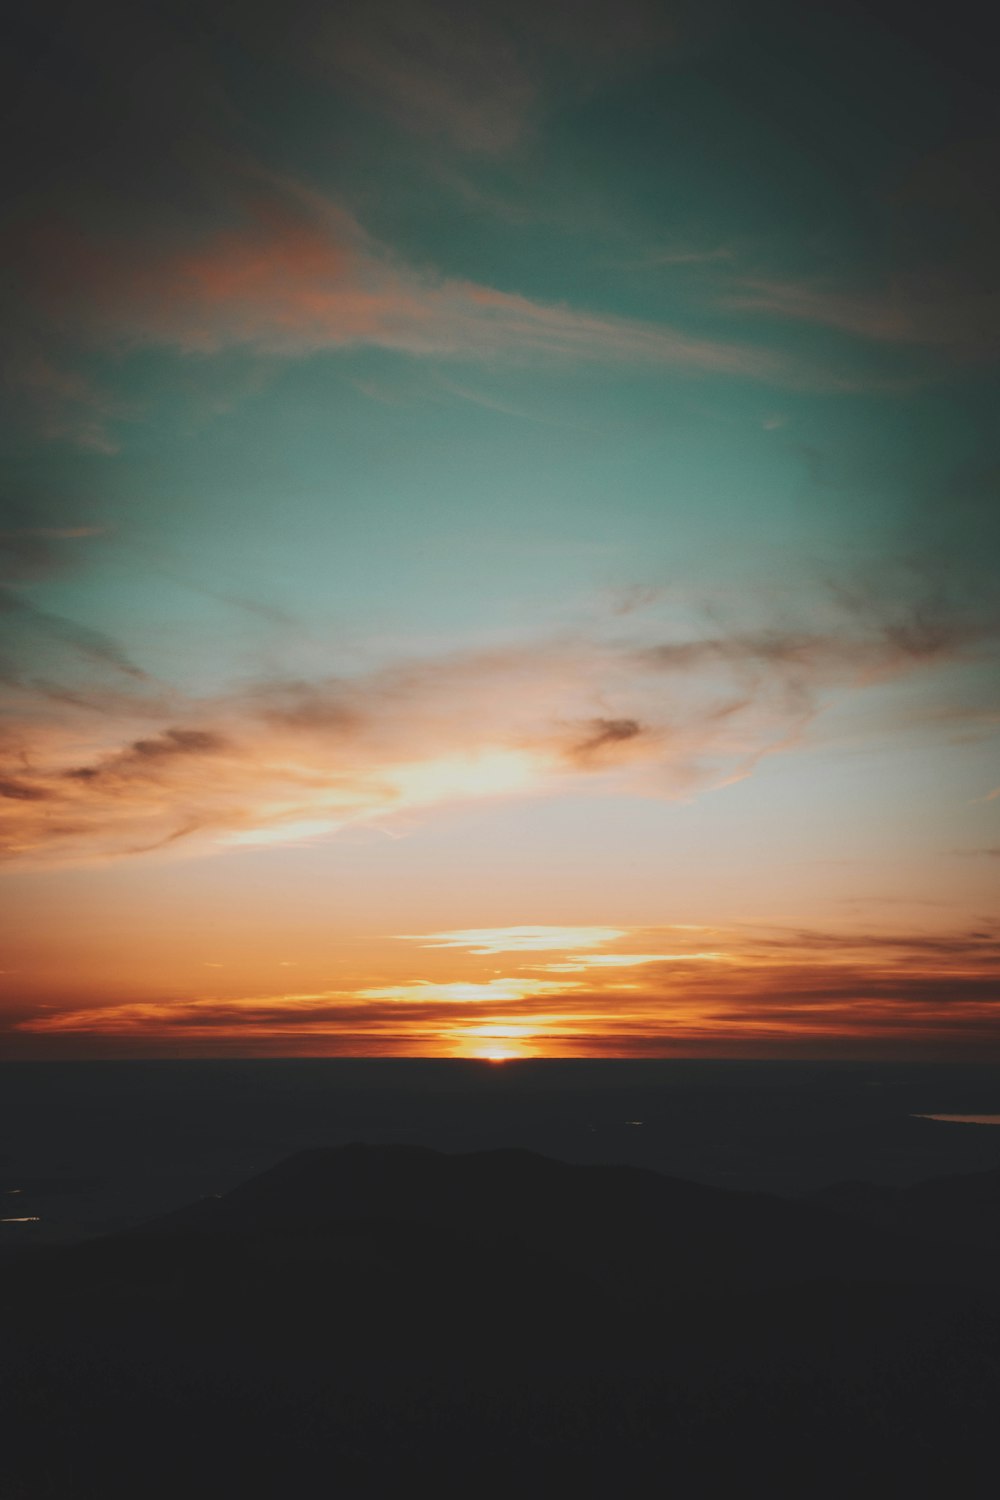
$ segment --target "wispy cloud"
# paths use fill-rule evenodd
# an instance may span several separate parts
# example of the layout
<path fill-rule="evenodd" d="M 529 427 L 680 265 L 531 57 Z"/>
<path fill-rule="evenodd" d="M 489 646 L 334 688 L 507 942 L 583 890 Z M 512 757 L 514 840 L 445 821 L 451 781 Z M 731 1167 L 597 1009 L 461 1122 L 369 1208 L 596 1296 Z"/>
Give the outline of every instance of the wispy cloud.
<path fill-rule="evenodd" d="M 1000 349 L 1000 336 L 990 295 L 959 285 L 894 280 L 887 288 L 875 291 L 850 290 L 833 284 L 807 280 L 783 280 L 763 278 L 746 278 L 718 298 L 719 305 L 729 310 L 818 325 L 874 343 L 918 347 L 949 352 L 967 358 L 992 359 Z"/>
<path fill-rule="evenodd" d="M 672 965 L 722 961 L 726 956 L 719 950 L 681 952 L 576 954 L 563 962 L 544 965 L 546 972 L 574 973 L 591 970 L 642 967 L 654 964 Z"/>
<path fill-rule="evenodd" d="M 33 496 L 18 500 L 0 499 L 0 584 L 21 585 L 37 581 L 70 569 L 79 558 L 82 549 L 76 544 L 89 542 L 106 534 L 107 527 L 71 517 L 77 506 L 68 503 L 60 504 L 48 498 Z"/>
<path fill-rule="evenodd" d="M 629 63 L 642 62 L 683 38 L 689 5 L 658 0 L 592 0 L 585 5 L 553 0 L 539 7 L 524 0 L 511 0 L 489 7 L 471 7 L 456 0 L 351 0 L 306 21 L 307 46 L 298 53 L 302 64 L 337 81 L 346 80 L 374 105 L 409 130 L 438 139 L 457 151 L 496 157 L 517 147 L 533 130 L 548 103 L 549 86 L 554 72 L 576 92 L 599 85 Z"/>
<path fill-rule="evenodd" d="M 837 288 L 804 281 L 760 278 L 744 278 L 737 287 L 722 298 L 723 305 L 733 310 L 755 312 L 777 317 L 821 324 L 847 333 L 881 342 L 921 342 L 921 329 L 911 310 L 901 298 L 849 292 Z"/>
<path fill-rule="evenodd" d="M 312 60 L 336 77 L 349 80 L 403 125 L 434 136 L 442 136 L 461 150 L 494 155 L 510 149 L 520 140 L 538 104 L 539 78 L 523 39 L 505 21 L 504 13 L 458 6 L 439 0 L 403 5 L 379 0 L 369 4 L 340 6 L 328 14 L 319 32 Z"/>
<path fill-rule="evenodd" d="M 1 772 L 18 793 L 6 798 L 6 857 L 37 859 L 99 858 L 161 850 L 291 842 L 328 835 L 357 822 L 382 823 L 450 802 L 558 794 L 569 789 L 685 798 L 744 779 L 766 756 L 790 752 L 807 740 L 827 703 L 925 667 L 974 658 L 991 639 L 989 623 L 938 606 L 930 615 L 918 594 L 909 615 L 898 601 L 884 607 L 840 589 L 813 604 L 809 630 L 789 624 L 762 629 L 718 622 L 710 633 L 661 627 L 654 611 L 591 633 L 405 661 L 335 678 L 269 680 L 201 700 L 157 691 L 115 643 L 9 596 L 10 608 L 127 687 L 108 716 L 103 688 L 63 695 L 58 714 L 50 712 L 53 689 L 21 681 L 20 713 L 7 721 Z"/>
<path fill-rule="evenodd" d="M 109 668 L 127 678 L 143 680 L 147 675 L 133 663 L 119 644 L 105 633 L 38 607 L 16 590 L 0 587 L 0 617 L 6 617 L 7 628 L 23 627 L 35 635 L 51 640 L 78 656 L 103 668 Z"/>
<path fill-rule="evenodd" d="M 437 983 L 425 980 L 358 990 L 355 998 L 364 1001 L 396 1001 L 408 1004 L 412 1003 L 441 1002 L 451 1005 L 502 1005 L 540 996 L 561 993 L 565 987 L 556 981 L 526 977 L 522 978 L 494 978 L 479 982 L 456 981 Z"/>
<path fill-rule="evenodd" d="M 127 414 L 127 408 L 119 399 L 106 392 L 84 373 L 49 356 L 37 352 L 27 356 L 14 353 L 5 362 L 2 379 L 9 400 L 18 411 L 23 421 L 45 441 L 63 442 L 97 454 L 112 455 L 119 451 L 120 444 L 113 430 L 113 422 Z"/>
<path fill-rule="evenodd" d="M 422 935 L 401 935 L 399 940 L 415 942 L 427 948 L 452 948 L 478 955 L 518 952 L 576 951 L 606 944 L 627 935 L 625 929 L 610 927 L 523 925 L 500 928 L 468 929 Z"/>
<path fill-rule="evenodd" d="M 942 359 L 969 364 L 995 360 L 1000 353 L 1000 325 L 992 273 L 1000 248 L 1000 233 L 992 190 L 1000 162 L 997 134 L 960 139 L 916 161 L 894 187 L 887 204 L 886 240 L 878 277 L 852 283 L 840 276 L 756 274 L 733 278 L 718 294 L 719 304 L 729 309 L 830 328 L 871 343 L 921 348 L 940 366 Z"/>
<path fill-rule="evenodd" d="M 668 325 L 540 300 L 411 265 L 372 238 L 343 206 L 295 182 L 271 178 L 255 170 L 239 195 L 231 194 L 227 225 L 185 234 L 100 237 L 78 224 L 54 221 L 38 227 L 21 261 L 29 293 L 60 327 L 91 343 L 129 349 L 152 345 L 203 356 L 237 348 L 279 358 L 299 357 L 324 350 L 374 346 L 413 355 L 471 361 L 605 363 L 668 368 L 832 391 L 853 388 L 852 379 L 828 368 L 813 367 L 763 346 L 689 334 Z"/>
<path fill-rule="evenodd" d="M 739 257 L 739 252 L 734 245 L 717 245 L 706 247 L 695 244 L 675 243 L 654 247 L 637 256 L 601 263 L 624 270 L 654 270 L 658 268 L 697 270 L 703 268 L 717 269 L 734 263 Z"/>

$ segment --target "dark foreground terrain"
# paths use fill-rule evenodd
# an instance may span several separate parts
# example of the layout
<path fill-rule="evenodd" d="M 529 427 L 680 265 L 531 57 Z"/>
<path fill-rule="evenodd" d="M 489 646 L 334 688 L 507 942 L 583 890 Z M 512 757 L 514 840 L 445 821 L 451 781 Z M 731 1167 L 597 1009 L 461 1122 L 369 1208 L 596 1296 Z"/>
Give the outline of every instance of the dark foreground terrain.
<path fill-rule="evenodd" d="M 448 1155 L 418 1146 L 351 1146 L 303 1151 L 229 1192 L 115 1236 L 17 1254 L 3 1266 L 0 1491 L 7 1500 L 86 1497 L 474 1494 L 992 1496 L 996 1491 L 996 1415 L 1000 1408 L 1000 1307 L 995 1274 L 1000 1173 L 984 1173 L 893 1194 L 856 1184 L 798 1201 L 680 1181 L 635 1167 L 565 1164 L 521 1149 Z"/>

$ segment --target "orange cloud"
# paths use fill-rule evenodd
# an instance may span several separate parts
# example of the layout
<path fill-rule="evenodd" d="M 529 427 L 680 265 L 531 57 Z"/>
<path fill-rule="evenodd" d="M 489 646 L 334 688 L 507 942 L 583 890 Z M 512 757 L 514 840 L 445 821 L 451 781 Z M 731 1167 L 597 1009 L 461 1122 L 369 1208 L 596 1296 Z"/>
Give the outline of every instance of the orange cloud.
<path fill-rule="evenodd" d="M 140 1046 L 175 1045 L 209 1052 L 221 1042 L 236 1049 L 307 1053 L 487 1056 L 726 1055 L 809 1055 L 811 1048 L 835 1055 L 873 1055 L 899 1048 L 1000 1056 L 1000 928 L 941 933 L 722 932 L 717 952 L 615 954 L 644 968 L 642 983 L 574 965 L 572 945 L 563 950 L 579 977 L 549 978 L 559 964 L 533 968 L 529 950 L 517 950 L 530 961 L 503 976 L 483 975 L 473 947 L 468 979 L 430 979 L 301 993 L 147 1001 L 48 1010 L 19 1022 L 20 1032 L 49 1037 L 114 1038 Z M 613 942 L 649 944 L 661 931 L 619 932 Z"/>
<path fill-rule="evenodd" d="M 96 343 L 131 347 L 157 345 L 201 355 L 238 347 L 273 356 L 296 357 L 327 349 L 372 345 L 409 354 L 475 360 L 549 360 L 658 366 L 838 389 L 838 379 L 823 370 L 805 371 L 772 350 L 688 335 L 666 325 L 534 301 L 527 297 L 455 278 L 444 278 L 405 263 L 369 236 L 347 210 L 298 183 L 269 179 L 230 213 L 230 222 L 199 232 L 102 239 L 75 223 L 38 224 L 21 254 L 21 270 L 33 297 L 63 326 Z"/>
<path fill-rule="evenodd" d="M 825 620 L 817 600 L 812 633 L 791 629 L 657 636 L 653 620 L 644 626 L 646 641 L 597 634 L 418 660 L 341 678 L 263 683 L 208 700 L 157 691 L 112 641 L 32 609 L 11 594 L 7 611 L 127 684 L 109 700 L 105 691 L 67 693 L 26 680 L 0 742 L 0 815 L 5 856 L 33 861 L 104 858 L 167 849 L 292 842 L 333 834 L 351 824 L 381 822 L 448 803 L 579 791 L 683 798 L 745 778 L 767 756 L 796 749 L 827 703 L 848 692 L 976 649 L 974 627 L 963 619 L 937 618 L 917 600 L 910 615 L 894 605 L 887 618 L 864 600 L 847 614 L 834 599 Z"/>

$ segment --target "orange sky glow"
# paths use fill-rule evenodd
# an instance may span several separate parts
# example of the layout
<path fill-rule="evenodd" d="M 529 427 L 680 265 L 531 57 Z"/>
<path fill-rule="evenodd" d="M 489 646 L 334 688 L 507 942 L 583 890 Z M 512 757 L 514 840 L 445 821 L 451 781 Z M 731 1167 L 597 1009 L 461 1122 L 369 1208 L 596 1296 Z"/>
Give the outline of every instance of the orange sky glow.
<path fill-rule="evenodd" d="M 847 937 L 830 932 L 700 928 L 689 923 L 679 928 L 645 929 L 525 926 L 412 935 L 369 943 L 372 974 L 389 969 L 401 947 L 409 953 L 406 971 L 421 977 L 361 983 L 347 975 L 316 987 L 299 981 L 296 964 L 285 960 L 287 983 L 279 989 L 244 987 L 222 962 L 208 967 L 198 993 L 44 1005 L 16 1024 L 26 1056 L 33 1038 L 50 1055 L 105 1054 L 231 1054 L 437 1056 L 496 1060 L 578 1056 L 807 1055 L 818 1047 L 847 1055 L 879 1055 L 880 1049 L 968 1048 L 970 1037 L 989 1047 L 992 1021 L 988 1002 L 997 970 L 997 942 L 987 934 L 956 939 L 903 933 Z"/>
<path fill-rule="evenodd" d="M 7 279 L 0 513 L 0 1058 L 327 1055 L 527 1059 L 616 1056 L 1000 1057 L 1000 645 L 1000 460 L 997 453 L 994 167 L 979 125 L 963 139 L 957 72 L 897 48 L 887 89 L 882 25 L 791 26 L 771 8 L 621 3 L 463 7 L 352 1 L 270 35 L 253 7 L 209 7 L 197 26 L 159 6 L 101 30 L 84 7 L 32 10 L 29 66 L 15 66 L 18 160 L 3 241 Z"/>

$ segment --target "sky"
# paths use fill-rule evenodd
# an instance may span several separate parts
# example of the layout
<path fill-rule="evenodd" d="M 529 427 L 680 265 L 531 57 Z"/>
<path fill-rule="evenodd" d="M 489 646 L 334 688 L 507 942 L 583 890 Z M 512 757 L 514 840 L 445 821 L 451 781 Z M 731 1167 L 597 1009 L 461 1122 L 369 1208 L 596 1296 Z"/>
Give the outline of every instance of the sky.
<path fill-rule="evenodd" d="M 16 4 L 3 93 L 14 150 L 5 199 L 3 491 L 0 495 L 0 1054 L 17 1058 L 321 1055 L 1000 1058 L 999 449 L 997 411 L 1000 126 L 988 39 L 964 4 L 925 20 L 906 4 L 665 3 L 661 0 L 365 0 L 361 3 Z"/>

